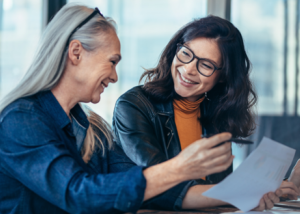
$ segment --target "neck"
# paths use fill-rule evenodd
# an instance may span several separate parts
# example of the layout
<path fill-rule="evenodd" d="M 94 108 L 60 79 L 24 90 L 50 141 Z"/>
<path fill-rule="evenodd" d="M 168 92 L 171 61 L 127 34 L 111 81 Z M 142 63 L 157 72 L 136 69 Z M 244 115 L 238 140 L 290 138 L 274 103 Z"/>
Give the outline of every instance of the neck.
<path fill-rule="evenodd" d="M 187 100 L 191 102 L 194 102 L 198 100 L 204 96 L 204 94 L 202 94 L 198 96 L 186 97 Z"/>
<path fill-rule="evenodd" d="M 64 83 L 63 78 L 64 80 L 63 76 L 60 82 L 59 82 L 57 86 L 54 87 L 51 91 L 63 109 L 70 119 L 70 111 L 80 100 L 77 99 L 76 96 L 73 96 L 73 90 L 71 90 L 71 87 L 65 87 L 70 85 L 66 83 Z"/>

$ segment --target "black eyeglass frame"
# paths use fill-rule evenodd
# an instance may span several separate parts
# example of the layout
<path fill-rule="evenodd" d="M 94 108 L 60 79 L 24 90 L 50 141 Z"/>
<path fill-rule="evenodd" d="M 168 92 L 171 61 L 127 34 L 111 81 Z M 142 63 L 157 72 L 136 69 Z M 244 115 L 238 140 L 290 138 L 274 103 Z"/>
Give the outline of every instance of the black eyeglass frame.
<path fill-rule="evenodd" d="M 217 70 L 221 70 L 222 68 L 223 67 L 218 68 L 214 63 L 209 60 L 205 58 L 201 58 L 197 57 L 191 49 L 182 44 L 178 43 L 177 45 L 176 54 L 175 54 L 178 60 L 183 63 L 186 64 L 187 64 L 193 61 L 195 58 L 198 59 L 196 66 L 198 72 L 202 75 L 206 77 L 208 77 L 212 76 L 215 71 Z M 213 71 L 210 75 L 206 75 L 200 72 L 199 67 L 198 69 L 199 65 L 199 62 L 200 60 L 204 60 L 209 62 L 214 66 L 214 70 Z M 184 47 L 189 50 L 192 54 L 193 55 L 191 60 L 187 62 L 183 62 L 177 55 L 181 47 Z"/>
<path fill-rule="evenodd" d="M 90 20 L 97 14 L 98 14 L 104 18 L 103 14 L 102 14 L 98 8 L 97 6 L 92 13 L 77 26 L 70 34 L 70 35 L 67 40 L 67 45 L 65 46 L 68 46 L 69 42 L 69 41 L 71 37 L 76 31 Z"/>

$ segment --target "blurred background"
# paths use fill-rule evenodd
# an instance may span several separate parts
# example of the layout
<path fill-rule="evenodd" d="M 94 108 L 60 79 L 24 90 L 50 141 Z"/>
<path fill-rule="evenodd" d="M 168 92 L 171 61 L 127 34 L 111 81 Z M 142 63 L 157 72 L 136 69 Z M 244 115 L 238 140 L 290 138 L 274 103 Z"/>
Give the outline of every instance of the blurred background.
<path fill-rule="evenodd" d="M 151 68 L 155 66 L 163 49 L 176 31 L 188 22 L 211 14 L 225 18 L 231 21 L 242 33 L 248 55 L 252 64 L 251 78 L 259 98 L 256 108 L 258 126 L 255 133 L 250 137 L 256 144 L 252 146 L 245 146 L 233 145 L 233 152 L 236 157 L 233 163 L 235 169 L 259 143 L 263 136 L 269 137 L 279 142 L 298 149 L 294 162 L 300 157 L 299 76 L 299 0 L 184 0 L 48 0 L 0 0 L 0 99 L 12 89 L 20 80 L 29 66 L 33 57 L 43 30 L 57 11 L 66 3 L 79 3 L 93 8 L 98 7 L 105 16 L 113 17 L 117 24 L 118 34 L 121 42 L 122 62 L 116 67 L 120 79 L 116 84 L 110 85 L 101 96 L 101 103 L 94 105 L 87 104 L 110 123 L 115 102 L 119 96 L 129 89 L 139 84 L 139 79 L 145 68 Z"/>

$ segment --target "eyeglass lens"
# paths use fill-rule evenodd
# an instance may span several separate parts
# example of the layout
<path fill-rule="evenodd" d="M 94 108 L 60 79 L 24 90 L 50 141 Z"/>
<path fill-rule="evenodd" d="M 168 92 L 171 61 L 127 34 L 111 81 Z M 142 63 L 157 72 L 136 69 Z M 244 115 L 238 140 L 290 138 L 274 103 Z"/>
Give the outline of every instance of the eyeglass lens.
<path fill-rule="evenodd" d="M 188 63 L 192 61 L 194 58 L 194 54 L 187 48 L 183 46 L 178 46 L 176 55 L 180 61 L 184 63 Z M 210 62 L 204 59 L 199 59 L 198 63 L 197 64 L 197 68 L 200 73 L 206 76 L 207 76 L 211 75 L 214 71 L 215 70 L 214 65 Z"/>

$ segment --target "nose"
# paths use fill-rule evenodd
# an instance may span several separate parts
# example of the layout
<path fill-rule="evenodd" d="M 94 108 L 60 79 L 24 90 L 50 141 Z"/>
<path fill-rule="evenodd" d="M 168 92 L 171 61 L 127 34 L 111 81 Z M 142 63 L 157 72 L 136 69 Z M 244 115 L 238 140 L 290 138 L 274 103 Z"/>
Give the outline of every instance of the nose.
<path fill-rule="evenodd" d="M 193 76 L 198 74 L 197 65 L 197 59 L 195 58 L 194 60 L 187 64 L 186 63 L 184 67 L 185 67 L 186 74 L 191 75 Z"/>
<path fill-rule="evenodd" d="M 115 83 L 118 81 L 118 76 L 116 70 L 116 68 L 114 67 L 112 72 L 110 76 L 110 82 Z"/>

